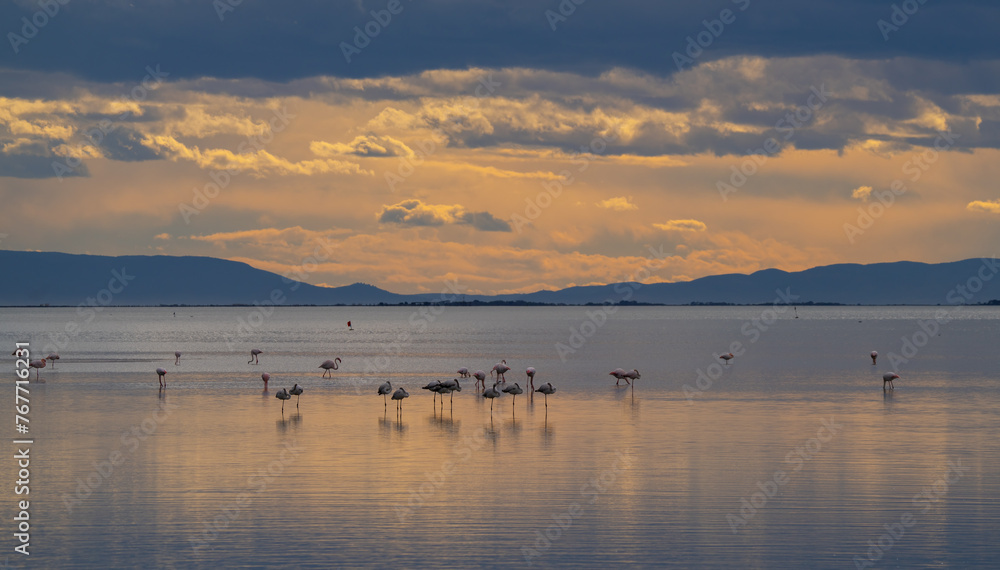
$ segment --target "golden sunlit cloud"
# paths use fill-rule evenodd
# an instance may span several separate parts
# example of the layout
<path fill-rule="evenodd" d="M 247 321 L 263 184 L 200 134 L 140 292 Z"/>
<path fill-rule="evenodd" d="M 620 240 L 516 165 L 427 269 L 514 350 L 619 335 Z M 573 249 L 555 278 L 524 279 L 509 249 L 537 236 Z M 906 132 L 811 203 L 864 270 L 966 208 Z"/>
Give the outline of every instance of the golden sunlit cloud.
<path fill-rule="evenodd" d="M 653 226 L 658 229 L 668 231 L 704 231 L 708 228 L 705 223 L 698 220 L 690 219 L 682 219 L 678 220 L 669 220 L 665 223 L 654 223 Z"/>
<path fill-rule="evenodd" d="M 271 174 L 282 175 L 309 175 L 329 173 L 342 174 L 373 174 L 373 172 L 362 169 L 359 164 L 331 159 L 306 160 L 295 162 L 276 156 L 264 150 L 253 152 L 235 153 L 226 149 L 210 149 L 202 150 L 196 146 L 189 147 L 169 136 L 148 136 L 143 139 L 143 144 L 156 149 L 174 161 L 183 160 L 192 161 L 203 169 L 226 170 L 235 170 L 249 172 L 254 176 L 261 177 Z"/>
<path fill-rule="evenodd" d="M 323 141 L 313 141 L 310 145 L 310 150 L 317 156 L 326 157 L 340 155 L 354 155 L 368 157 L 384 157 L 405 156 L 410 157 L 414 156 L 414 151 L 401 141 L 387 136 L 376 136 L 360 135 L 347 144 L 341 143 L 331 143 Z"/>
<path fill-rule="evenodd" d="M 632 196 L 627 197 L 621 196 L 607 199 L 596 203 L 596 205 L 602 208 L 609 209 L 620 212 L 624 211 L 637 210 L 638 206 L 631 202 Z"/>
<path fill-rule="evenodd" d="M 440 226 L 446 224 L 468 224 L 481 231 L 511 231 L 509 224 L 502 220 L 496 218 L 488 212 L 469 212 L 461 204 L 445 205 L 426 204 L 417 199 L 409 199 L 393 205 L 384 205 L 376 215 L 377 221 L 384 224 L 395 224 L 409 226 Z"/>
<path fill-rule="evenodd" d="M 995 200 L 993 201 L 973 201 L 967 204 L 967 209 L 971 211 L 985 212 L 988 213 L 1000 214 L 1000 200 Z"/>
<path fill-rule="evenodd" d="M 171 238 L 170 234 L 166 233 L 161 233 L 154 236 L 154 239 L 161 240 L 168 240 Z"/>
<path fill-rule="evenodd" d="M 871 186 L 860 186 L 852 191 L 852 198 L 859 199 L 866 202 L 869 198 L 873 189 Z"/>

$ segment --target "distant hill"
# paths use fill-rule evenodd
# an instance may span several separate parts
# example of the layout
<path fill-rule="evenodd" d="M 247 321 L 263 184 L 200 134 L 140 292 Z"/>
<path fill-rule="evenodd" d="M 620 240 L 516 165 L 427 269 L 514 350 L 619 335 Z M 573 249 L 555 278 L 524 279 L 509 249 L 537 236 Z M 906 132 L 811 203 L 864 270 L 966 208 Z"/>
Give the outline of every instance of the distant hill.
<path fill-rule="evenodd" d="M 399 295 L 362 283 L 339 287 L 320 287 L 298 282 L 237 262 L 206 257 L 76 255 L 51 252 L 0 251 L 0 263 L 6 277 L 0 281 L 0 306 L 75 305 L 93 300 L 99 304 L 126 305 L 233 305 L 261 303 L 276 297 L 284 305 L 360 305 L 432 302 L 441 299 L 439 294 Z M 652 284 L 624 283 L 502 296 L 463 295 L 462 301 L 573 304 L 632 302 L 662 304 L 723 303 L 748 304 L 769 303 L 777 299 L 779 290 L 798 296 L 793 303 L 831 303 L 873 305 L 902 304 L 926 305 L 987 302 L 1000 298 L 1000 261 L 973 259 L 946 263 L 929 264 L 906 261 L 865 265 L 837 264 L 792 273 L 771 268 L 753 273 L 710 276 L 686 282 Z M 965 298 L 957 289 L 970 286 Z"/>

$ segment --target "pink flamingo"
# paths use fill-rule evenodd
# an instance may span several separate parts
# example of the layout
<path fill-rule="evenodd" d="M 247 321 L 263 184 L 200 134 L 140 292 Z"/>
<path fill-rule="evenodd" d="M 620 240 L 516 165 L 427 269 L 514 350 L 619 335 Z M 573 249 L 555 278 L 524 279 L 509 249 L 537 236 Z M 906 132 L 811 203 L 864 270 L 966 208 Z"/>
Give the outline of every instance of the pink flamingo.
<path fill-rule="evenodd" d="M 505 379 L 504 374 L 512 369 L 506 365 L 506 361 L 502 360 L 501 362 L 496 364 L 492 369 L 490 374 L 492 378 L 494 371 L 497 375 L 497 379 L 502 380 L 505 384 Z"/>
<path fill-rule="evenodd" d="M 264 352 L 260 349 L 255 348 L 251 350 L 251 358 L 248 362 L 248 364 L 252 363 L 255 364 L 259 364 L 258 355 Z"/>
<path fill-rule="evenodd" d="M 734 357 L 733 353 L 728 353 L 726 354 L 720 355 L 719 358 L 724 360 L 725 361 L 727 366 L 729 365 L 730 359 L 731 361 Z"/>
<path fill-rule="evenodd" d="M 182 353 L 178 351 L 175 351 L 175 365 L 179 365 L 179 358 L 180 358 Z"/>
<path fill-rule="evenodd" d="M 326 360 L 318 367 L 325 370 L 323 376 L 325 378 L 328 373 L 332 379 L 332 370 L 338 370 L 341 359 L 338 357 L 332 360 Z"/>
<path fill-rule="evenodd" d="M 468 368 L 464 367 L 462 367 L 457 370 L 457 374 L 459 374 L 461 378 L 466 378 L 470 377 L 470 374 Z"/>
<path fill-rule="evenodd" d="M 53 369 L 55 368 L 55 361 L 60 359 L 60 356 L 56 353 L 50 353 L 49 355 L 44 358 L 48 361 L 52 363 Z"/>
<path fill-rule="evenodd" d="M 39 369 L 46 367 L 46 358 L 43 358 L 39 360 L 33 360 L 29 362 L 29 368 L 36 368 L 36 381 L 39 380 Z"/>
<path fill-rule="evenodd" d="M 483 387 L 485 390 L 485 380 L 486 374 L 482 370 L 478 370 L 472 374 L 477 380 L 475 385 L 477 388 L 481 382 Z"/>
<path fill-rule="evenodd" d="M 292 397 L 287 390 L 283 388 L 283 389 L 279 390 L 275 395 L 276 398 L 282 400 L 282 406 L 281 410 L 283 415 L 283 409 L 284 401 L 288 400 Z"/>
<path fill-rule="evenodd" d="M 397 412 L 401 413 L 402 400 L 410 396 L 404 388 L 398 388 L 391 398 L 397 402 Z"/>
<path fill-rule="evenodd" d="M 549 383 L 540 386 L 535 392 L 542 392 L 545 396 L 545 406 L 547 411 L 547 396 L 555 392 L 557 390 Z"/>
<path fill-rule="evenodd" d="M 267 392 L 268 388 L 268 383 L 271 375 L 265 372 L 261 374 L 261 378 L 264 383 L 264 392 Z"/>
<path fill-rule="evenodd" d="M 883 374 L 883 390 L 885 390 L 888 383 L 889 389 L 894 389 L 893 380 L 900 378 L 899 375 L 891 372 L 887 372 Z"/>
<path fill-rule="evenodd" d="M 387 381 L 379 386 L 378 391 L 378 395 L 383 395 L 384 399 L 384 408 L 387 408 L 387 401 L 386 396 L 392 391 L 391 382 Z"/>
<path fill-rule="evenodd" d="M 878 352 L 876 351 L 872 351 L 870 354 L 871 357 L 873 362 L 873 365 L 876 365 L 876 361 L 878 356 Z"/>
<path fill-rule="evenodd" d="M 158 376 L 160 387 L 165 387 L 166 383 L 165 380 L 165 376 L 167 372 L 164 368 L 156 368 L 156 372 Z"/>
<path fill-rule="evenodd" d="M 624 373 L 622 378 L 626 379 L 627 384 L 631 384 L 630 380 L 634 381 L 642 377 L 637 369 L 633 369 L 632 371 Z"/>
<path fill-rule="evenodd" d="M 300 396 L 303 392 L 303 388 L 296 383 L 293 387 L 289 392 L 290 395 L 295 395 L 297 398 L 296 408 L 298 409 Z"/>
<path fill-rule="evenodd" d="M 613 376 L 617 379 L 616 386 L 620 384 L 620 380 L 624 378 L 626 373 L 624 369 L 620 368 L 615 369 L 608 374 Z"/>
<path fill-rule="evenodd" d="M 527 367 L 526 370 L 526 374 L 528 379 L 528 383 L 530 387 L 529 389 L 533 391 L 534 389 L 533 383 L 534 377 L 536 373 L 536 369 L 533 367 Z"/>
<path fill-rule="evenodd" d="M 500 391 L 496 389 L 500 382 L 498 381 L 490 388 L 483 391 L 482 397 L 487 398 L 491 400 L 491 415 L 493 410 L 493 400 L 500 396 Z"/>

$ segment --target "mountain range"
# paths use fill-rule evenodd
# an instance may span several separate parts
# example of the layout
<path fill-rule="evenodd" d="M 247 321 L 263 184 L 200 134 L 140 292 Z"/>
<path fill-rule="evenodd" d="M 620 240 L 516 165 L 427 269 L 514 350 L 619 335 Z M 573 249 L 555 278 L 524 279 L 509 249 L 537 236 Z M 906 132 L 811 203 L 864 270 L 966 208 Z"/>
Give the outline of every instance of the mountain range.
<path fill-rule="evenodd" d="M 76 306 L 82 304 L 119 305 L 247 305 L 270 302 L 287 305 L 365 305 L 437 302 L 570 304 L 611 303 L 670 304 L 756 304 L 777 302 L 794 304 L 927 305 L 987 302 L 1000 299 L 1000 261 L 988 258 L 932 264 L 906 261 L 870 264 L 836 264 L 795 272 L 767 269 L 748 274 L 715 275 L 684 282 L 647 284 L 631 283 L 570 287 L 562 290 L 498 296 L 454 294 L 463 290 L 460 283 L 450 285 L 452 292 L 408 295 L 396 294 L 362 283 L 339 287 L 320 287 L 289 279 L 244 263 L 208 257 L 148 256 L 106 256 L 0 250 L 0 264 L 6 277 L 0 281 L 0 306 Z"/>

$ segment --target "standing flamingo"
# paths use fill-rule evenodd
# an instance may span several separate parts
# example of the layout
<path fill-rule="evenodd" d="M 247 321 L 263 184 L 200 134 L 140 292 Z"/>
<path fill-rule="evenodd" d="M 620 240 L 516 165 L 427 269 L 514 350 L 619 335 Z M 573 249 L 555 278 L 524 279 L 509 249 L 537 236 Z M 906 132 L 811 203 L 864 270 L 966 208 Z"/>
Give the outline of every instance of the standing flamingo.
<path fill-rule="evenodd" d="M 724 360 L 726 363 L 726 365 L 729 365 L 729 361 L 734 358 L 734 356 L 732 352 L 725 354 L 719 356 L 719 358 Z"/>
<path fill-rule="evenodd" d="M 387 381 L 379 386 L 377 391 L 379 395 L 383 395 L 384 399 L 384 408 L 387 408 L 387 400 L 386 396 L 392 391 L 391 382 Z"/>
<path fill-rule="evenodd" d="M 545 396 L 545 406 L 547 411 L 547 396 L 555 392 L 557 390 L 549 383 L 545 383 L 547 384 L 542 385 L 535 391 L 543 393 Z"/>
<path fill-rule="evenodd" d="M 890 389 L 894 389 L 893 380 L 900 378 L 899 375 L 891 372 L 887 372 L 883 374 L 883 390 L 885 390 L 887 384 Z"/>
<path fill-rule="evenodd" d="M 340 361 L 342 360 L 338 357 L 332 360 L 327 360 L 322 363 L 319 367 L 325 370 L 323 377 L 325 377 L 328 373 L 332 379 L 332 370 L 338 370 Z"/>
<path fill-rule="evenodd" d="M 450 396 L 450 401 L 453 405 L 453 393 L 456 391 L 461 391 L 461 387 L 458 379 L 452 379 L 441 382 L 441 387 L 442 399 L 443 401 L 443 394 L 448 393 Z"/>
<path fill-rule="evenodd" d="M 483 391 L 482 397 L 491 399 L 491 415 L 493 408 L 493 400 L 500 396 L 500 391 L 496 389 L 500 382 L 498 381 L 490 388 Z"/>
<path fill-rule="evenodd" d="M 33 360 L 29 362 L 29 368 L 36 368 L 36 381 L 39 380 L 39 369 L 46 367 L 46 361 L 47 363 L 46 357 L 38 360 Z"/>
<path fill-rule="evenodd" d="M 512 368 L 506 365 L 506 360 L 503 360 L 499 363 L 495 364 L 490 373 L 492 378 L 494 372 L 496 371 L 497 379 L 502 380 L 505 384 L 505 379 L 504 374 Z"/>
<path fill-rule="evenodd" d="M 526 373 L 528 380 L 529 390 L 534 390 L 533 381 L 537 370 L 533 367 L 529 367 L 526 369 Z"/>
<path fill-rule="evenodd" d="M 53 369 L 55 368 L 55 361 L 60 359 L 60 356 L 56 353 L 50 353 L 49 355 L 44 358 L 48 361 L 52 363 Z"/>
<path fill-rule="evenodd" d="M 422 387 L 422 389 L 429 390 L 434 394 L 435 394 L 434 399 L 441 391 L 441 382 L 438 380 L 431 382 Z"/>
<path fill-rule="evenodd" d="M 159 385 L 164 388 L 166 384 L 165 380 L 165 376 L 167 372 L 163 367 L 155 369 L 158 375 Z"/>
<path fill-rule="evenodd" d="M 470 377 L 470 374 L 468 368 L 464 367 L 462 367 L 457 370 L 457 374 L 459 374 L 461 378 L 466 378 Z"/>
<path fill-rule="evenodd" d="M 873 365 L 876 365 L 876 361 L 878 356 L 878 352 L 876 351 L 872 351 L 870 354 L 871 357 L 873 362 Z"/>
<path fill-rule="evenodd" d="M 283 409 L 284 401 L 288 400 L 292 397 L 287 390 L 283 388 L 284 389 L 279 390 L 274 396 L 282 401 L 282 406 L 281 410 L 283 415 Z"/>
<path fill-rule="evenodd" d="M 478 370 L 472 374 L 477 380 L 476 385 L 477 389 L 481 382 L 483 387 L 485 390 L 485 380 L 486 374 L 482 370 Z"/>
<path fill-rule="evenodd" d="M 300 396 L 303 392 L 303 388 L 298 386 L 297 382 L 290 391 L 289 390 L 290 395 L 295 395 L 297 398 L 297 402 L 296 407 L 298 410 Z"/>
<path fill-rule="evenodd" d="M 622 378 L 626 379 L 627 383 L 631 384 L 630 380 L 634 381 L 642 377 L 637 369 L 633 369 L 633 370 L 624 374 Z"/>
<path fill-rule="evenodd" d="M 516 395 L 523 394 L 523 390 L 520 387 L 518 383 L 514 383 L 512 386 L 508 386 L 503 388 L 502 390 L 504 393 L 508 393 L 513 395 L 513 400 L 512 405 L 516 405 Z"/>
<path fill-rule="evenodd" d="M 267 392 L 268 388 L 268 383 L 270 378 L 269 374 L 265 372 L 261 374 L 261 378 L 264 383 L 264 392 Z"/>
<path fill-rule="evenodd" d="M 180 358 L 182 353 L 178 351 L 175 351 L 175 365 L 179 365 L 179 358 Z"/>
<path fill-rule="evenodd" d="M 616 386 L 620 385 L 620 380 L 623 379 L 626 373 L 624 369 L 620 368 L 615 369 L 608 374 L 613 376 L 617 379 Z"/>
<path fill-rule="evenodd" d="M 402 400 L 410 396 L 404 388 L 398 388 L 391 398 L 397 401 L 397 411 L 401 413 Z"/>
<path fill-rule="evenodd" d="M 255 348 L 251 350 L 251 358 L 248 362 L 248 364 L 252 363 L 259 364 L 258 355 L 264 352 L 260 349 Z"/>

